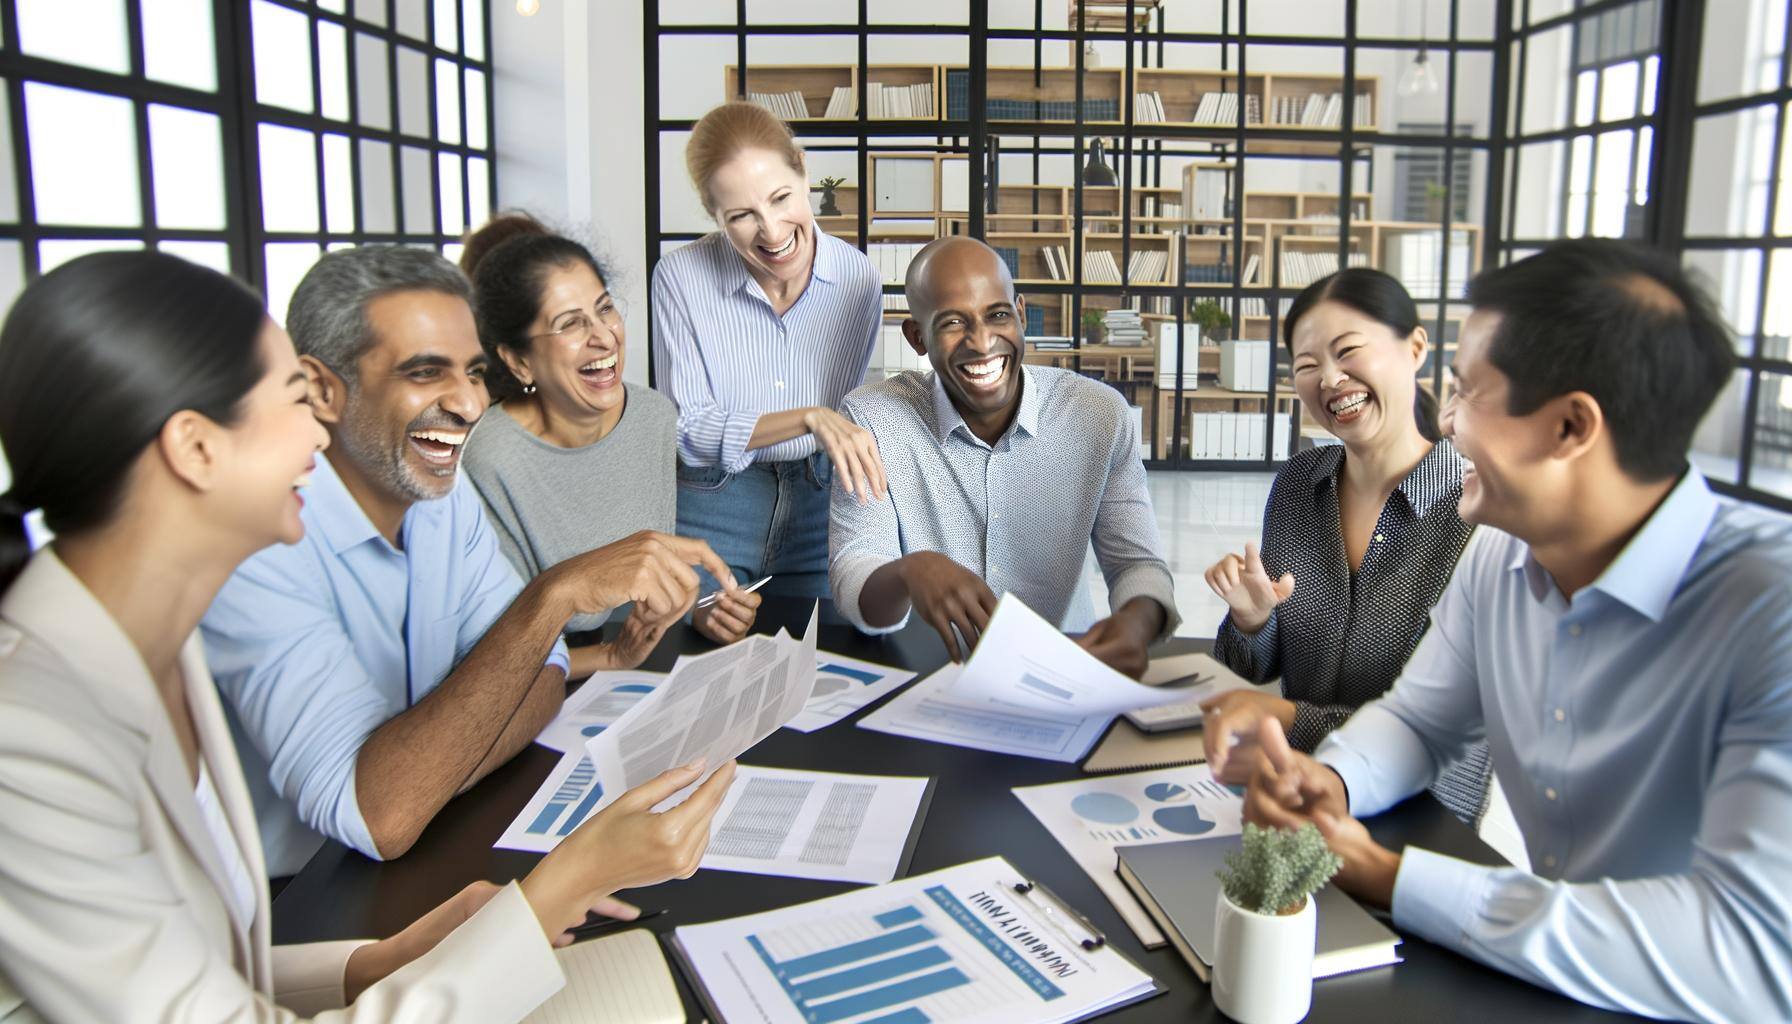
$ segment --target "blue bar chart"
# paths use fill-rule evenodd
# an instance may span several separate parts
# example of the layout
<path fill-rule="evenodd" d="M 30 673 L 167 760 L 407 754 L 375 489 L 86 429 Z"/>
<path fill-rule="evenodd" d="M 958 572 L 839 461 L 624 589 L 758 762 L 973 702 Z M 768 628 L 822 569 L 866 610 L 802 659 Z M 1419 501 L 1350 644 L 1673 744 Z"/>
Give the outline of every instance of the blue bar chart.
<path fill-rule="evenodd" d="M 960 960 L 917 904 L 903 904 L 864 918 L 830 921 L 745 937 L 748 945 L 769 969 L 803 1019 L 811 1024 L 918 1024 L 972 1014 L 1005 999 L 1003 987 Z"/>
<path fill-rule="evenodd" d="M 591 814 L 602 795 L 602 786 L 595 780 L 595 770 L 589 757 L 582 757 L 580 761 L 561 783 L 550 800 L 527 828 L 527 834 L 543 836 L 567 836 Z"/>

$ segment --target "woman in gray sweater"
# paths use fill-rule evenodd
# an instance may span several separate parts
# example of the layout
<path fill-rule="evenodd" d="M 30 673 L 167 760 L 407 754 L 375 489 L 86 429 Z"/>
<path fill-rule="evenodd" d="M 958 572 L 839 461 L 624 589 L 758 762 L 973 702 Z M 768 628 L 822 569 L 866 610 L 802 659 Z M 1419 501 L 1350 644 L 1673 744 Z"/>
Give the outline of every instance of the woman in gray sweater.
<path fill-rule="evenodd" d="M 466 476 L 482 500 L 505 553 L 527 579 L 567 558 L 649 531 L 672 533 L 676 520 L 676 408 L 662 394 L 621 380 L 625 347 L 624 314 L 600 264 L 582 244 L 553 233 L 528 215 L 509 214 L 492 221 L 471 237 L 461 263 L 474 285 L 474 309 L 480 340 L 492 362 L 486 379 L 495 403 L 470 437 L 462 460 Z M 649 654 L 672 620 L 654 621 L 635 610 L 608 643 L 570 647 L 572 679 L 601 669 L 634 668 Z M 742 593 L 695 612 L 692 623 L 703 634 L 723 644 L 740 638 L 752 626 L 760 597 Z M 568 633 L 595 631 L 611 617 L 605 614 L 574 618 Z"/>

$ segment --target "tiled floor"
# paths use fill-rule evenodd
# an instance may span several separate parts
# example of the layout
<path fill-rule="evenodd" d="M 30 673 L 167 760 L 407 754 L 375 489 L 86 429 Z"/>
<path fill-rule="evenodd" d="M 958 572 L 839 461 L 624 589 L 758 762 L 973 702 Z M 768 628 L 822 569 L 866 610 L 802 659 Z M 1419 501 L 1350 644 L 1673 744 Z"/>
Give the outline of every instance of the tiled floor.
<path fill-rule="evenodd" d="M 1212 636 L 1225 612 L 1225 604 L 1206 586 L 1203 576 L 1207 568 L 1229 551 L 1242 551 L 1244 543 L 1260 538 L 1262 512 L 1274 477 L 1269 473 L 1152 471 L 1148 473 L 1148 484 L 1168 562 L 1175 580 L 1177 605 L 1183 620 L 1179 636 Z M 1086 569 L 1098 608 L 1105 607 L 1106 589 L 1092 556 Z"/>

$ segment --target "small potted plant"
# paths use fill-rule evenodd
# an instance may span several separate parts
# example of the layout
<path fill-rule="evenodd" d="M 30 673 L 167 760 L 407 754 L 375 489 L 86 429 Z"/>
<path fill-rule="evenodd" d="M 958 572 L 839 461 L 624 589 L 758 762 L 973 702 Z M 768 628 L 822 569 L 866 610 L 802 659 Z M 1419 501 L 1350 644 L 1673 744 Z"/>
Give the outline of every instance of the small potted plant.
<path fill-rule="evenodd" d="M 1104 323 L 1103 314 L 1097 310 L 1086 310 L 1082 313 L 1081 322 L 1085 344 L 1095 345 L 1101 342 L 1103 335 Z"/>
<path fill-rule="evenodd" d="M 811 187 L 811 191 L 821 193 L 821 201 L 817 213 L 821 216 L 841 216 L 841 211 L 837 204 L 836 191 L 840 185 L 844 184 L 846 179 L 834 176 L 825 176 L 817 183 Z"/>
<path fill-rule="evenodd" d="M 1232 324 L 1231 317 L 1215 299 L 1202 299 L 1195 303 L 1190 311 L 1190 319 L 1200 330 L 1203 344 L 1215 344 L 1224 340 Z"/>
<path fill-rule="evenodd" d="M 1216 907 L 1212 995 L 1217 1008 L 1242 1024 L 1293 1024 L 1305 1017 L 1310 1007 L 1316 934 L 1316 913 L 1313 896 L 1343 865 L 1328 847 L 1315 826 L 1309 823 L 1293 831 L 1245 825 L 1240 849 L 1226 856 L 1226 866 L 1217 873 L 1222 886 Z"/>

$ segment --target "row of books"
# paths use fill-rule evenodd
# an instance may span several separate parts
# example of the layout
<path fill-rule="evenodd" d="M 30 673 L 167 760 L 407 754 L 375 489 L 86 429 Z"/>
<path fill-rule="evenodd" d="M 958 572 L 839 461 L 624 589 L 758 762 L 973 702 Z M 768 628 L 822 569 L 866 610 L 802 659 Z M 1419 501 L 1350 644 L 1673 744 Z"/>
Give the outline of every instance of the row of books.
<path fill-rule="evenodd" d="M 1276 124 L 1309 127 L 1335 128 L 1341 125 L 1343 102 L 1343 93 L 1321 94 L 1316 93 L 1303 98 L 1285 96 L 1271 97 L 1271 121 Z M 1369 93 L 1358 93 L 1355 97 L 1353 126 L 1366 129 L 1374 124 L 1374 114 Z"/>
<path fill-rule="evenodd" d="M 1168 121 L 1160 93 L 1156 91 L 1135 93 L 1134 114 L 1134 123 L 1160 123 Z"/>
<path fill-rule="evenodd" d="M 1169 279 L 1169 266 L 1170 254 L 1167 250 L 1141 249 L 1132 252 L 1129 260 L 1128 271 L 1128 280 L 1134 283 L 1160 282 Z"/>
<path fill-rule="evenodd" d="M 892 119 L 936 116 L 933 87 L 931 83 L 898 86 L 872 82 L 867 86 L 868 117 L 872 119 Z M 849 109 L 848 117 L 852 116 Z"/>
<path fill-rule="evenodd" d="M 1281 280 L 1282 287 L 1304 287 L 1339 270 L 1338 254 L 1334 252 L 1312 252 L 1284 251 L 1282 255 Z M 1347 264 L 1352 267 L 1365 267 L 1369 265 L 1368 254 L 1360 252 L 1351 252 Z"/>
<path fill-rule="evenodd" d="M 1233 263 L 1229 260 L 1222 260 L 1210 263 L 1192 263 L 1184 267 L 1184 279 L 1187 284 L 1224 284 L 1233 282 Z M 1246 259 L 1240 274 L 1241 282 L 1246 285 L 1256 285 L 1264 283 L 1257 279 L 1260 266 L 1260 257 L 1254 253 Z"/>
<path fill-rule="evenodd" d="M 1202 96 L 1193 119 L 1193 123 L 1207 125 L 1236 125 L 1239 111 L 1239 94 L 1235 92 L 1221 91 L 1207 93 Z M 1245 95 L 1245 124 L 1262 124 L 1261 96 Z"/>
<path fill-rule="evenodd" d="M 749 92 L 748 99 L 752 102 L 763 107 L 781 119 L 788 120 L 806 118 L 810 116 L 803 93 L 798 89 L 787 92 L 777 93 Z"/>

